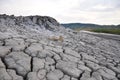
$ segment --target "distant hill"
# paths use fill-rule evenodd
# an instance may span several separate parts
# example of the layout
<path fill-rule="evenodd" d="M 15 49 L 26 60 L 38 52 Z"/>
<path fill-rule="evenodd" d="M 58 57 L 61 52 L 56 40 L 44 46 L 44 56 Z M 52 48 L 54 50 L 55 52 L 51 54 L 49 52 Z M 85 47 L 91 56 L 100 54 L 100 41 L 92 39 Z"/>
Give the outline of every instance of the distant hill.
<path fill-rule="evenodd" d="M 80 28 L 81 29 L 92 29 L 101 28 L 104 29 L 102 28 L 107 29 L 120 29 L 120 25 L 99 25 L 95 24 L 81 23 L 69 23 L 65 24 L 60 24 L 66 28 L 76 29 Z"/>

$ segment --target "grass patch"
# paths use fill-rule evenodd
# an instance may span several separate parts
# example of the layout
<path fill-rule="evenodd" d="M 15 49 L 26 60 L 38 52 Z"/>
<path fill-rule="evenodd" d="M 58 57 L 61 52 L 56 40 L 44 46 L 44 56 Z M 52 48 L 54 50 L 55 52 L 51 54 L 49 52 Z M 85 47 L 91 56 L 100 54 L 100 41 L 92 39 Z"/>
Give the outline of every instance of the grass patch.
<path fill-rule="evenodd" d="M 112 29 L 106 28 L 107 29 L 103 28 L 93 28 L 95 29 L 89 28 L 75 28 L 77 29 L 73 29 L 77 31 L 84 30 L 90 31 L 94 32 L 103 33 L 116 34 L 120 35 L 120 29 L 118 28 L 119 29 L 114 29 L 110 28 Z"/>
<path fill-rule="evenodd" d="M 106 33 L 115 34 L 119 34 L 120 36 L 120 29 L 91 29 L 90 31 L 101 33 Z"/>
<path fill-rule="evenodd" d="M 72 30 L 78 31 L 82 30 L 91 31 L 93 29 L 89 28 L 76 28 Z"/>

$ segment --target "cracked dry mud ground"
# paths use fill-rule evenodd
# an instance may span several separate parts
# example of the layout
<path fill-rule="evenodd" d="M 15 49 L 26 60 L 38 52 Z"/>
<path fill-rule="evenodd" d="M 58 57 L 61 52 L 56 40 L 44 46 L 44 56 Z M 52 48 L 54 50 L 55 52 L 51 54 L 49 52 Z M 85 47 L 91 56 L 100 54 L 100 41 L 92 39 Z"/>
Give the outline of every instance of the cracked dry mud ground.
<path fill-rule="evenodd" d="M 80 32 L 75 35 L 69 35 L 69 37 L 64 38 L 64 42 L 57 41 L 53 41 L 46 38 L 41 38 L 39 39 L 27 37 L 15 37 L 7 36 L 4 34 L 0 34 L 0 80 L 120 80 L 120 44 L 118 41 L 105 39 L 101 37 L 94 36 L 86 33 Z"/>

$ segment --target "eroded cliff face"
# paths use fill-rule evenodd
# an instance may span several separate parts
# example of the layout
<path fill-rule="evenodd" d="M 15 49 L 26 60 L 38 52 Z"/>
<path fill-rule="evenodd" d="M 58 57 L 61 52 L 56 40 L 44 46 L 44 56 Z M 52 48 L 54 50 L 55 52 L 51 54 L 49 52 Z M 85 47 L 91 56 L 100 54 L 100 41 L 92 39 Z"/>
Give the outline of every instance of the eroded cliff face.
<path fill-rule="evenodd" d="M 28 35 L 29 38 L 31 34 L 31 36 L 34 35 L 41 35 L 42 33 L 42 37 L 44 34 L 44 36 L 48 36 L 53 35 L 56 33 L 56 35 L 58 35 L 57 33 L 61 33 L 59 32 L 66 30 L 64 29 L 66 28 L 62 27 L 61 26 L 54 18 L 46 16 L 18 16 L 18 17 L 11 15 L 12 16 L 6 15 L 0 15 L 0 24 L 1 28 L 0 31 L 3 32 L 9 33 L 12 34 L 12 33 L 18 35 L 16 34 L 21 35 Z"/>
<path fill-rule="evenodd" d="M 56 20 L 50 17 L 34 16 L 29 16 L 25 17 L 21 16 L 18 17 L 5 15 L 0 15 L 0 80 L 120 80 L 120 43 L 118 40 L 112 39 L 108 39 L 104 37 L 100 36 L 99 37 L 95 35 L 82 31 L 78 32 L 68 29 L 66 29 L 60 25 L 59 24 Z"/>
<path fill-rule="evenodd" d="M 56 26 L 57 26 L 58 28 L 59 24 L 54 18 L 46 16 L 19 16 L 17 17 L 13 15 L 9 16 L 10 15 L 0 15 L 1 22 L 6 23 L 4 24 L 17 25 L 30 25 L 34 26 L 37 25 L 41 27 L 42 26 L 43 26 L 47 29 L 53 28 L 51 27 Z M 57 27 L 54 27 L 55 28 Z"/>

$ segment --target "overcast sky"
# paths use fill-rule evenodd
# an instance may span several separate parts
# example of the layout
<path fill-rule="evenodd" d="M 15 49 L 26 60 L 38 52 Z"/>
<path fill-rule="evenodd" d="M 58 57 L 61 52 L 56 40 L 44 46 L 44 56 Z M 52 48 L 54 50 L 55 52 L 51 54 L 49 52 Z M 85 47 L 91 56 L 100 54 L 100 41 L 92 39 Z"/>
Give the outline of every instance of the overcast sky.
<path fill-rule="evenodd" d="M 59 21 L 57 22 L 63 23 L 78 22 L 87 23 L 104 24 L 116 24 L 114 25 L 120 24 L 120 0 L 0 0 L 0 14 L 9 14 L 9 15 L 13 14 L 17 16 L 21 15 L 25 16 L 30 15 L 36 15 L 49 16 L 53 17 Z"/>

